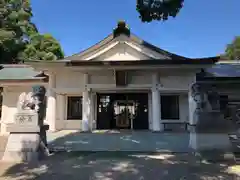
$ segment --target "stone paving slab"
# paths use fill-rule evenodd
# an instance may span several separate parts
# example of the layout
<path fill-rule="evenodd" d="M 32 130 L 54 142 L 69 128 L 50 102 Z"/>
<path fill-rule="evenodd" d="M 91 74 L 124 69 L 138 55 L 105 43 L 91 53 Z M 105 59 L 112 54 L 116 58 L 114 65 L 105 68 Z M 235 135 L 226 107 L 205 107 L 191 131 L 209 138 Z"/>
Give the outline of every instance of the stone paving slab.
<path fill-rule="evenodd" d="M 190 152 L 191 150 L 189 147 L 189 133 L 160 133 L 144 132 L 138 131 L 140 132 L 134 132 L 112 133 L 84 133 L 76 132 L 68 133 L 58 132 L 58 137 L 55 133 L 50 134 L 49 132 L 47 136 L 48 140 L 49 148 L 56 150 L 61 150 L 65 149 L 73 151 L 128 151 L 160 152 L 164 151 L 179 152 Z"/>
<path fill-rule="evenodd" d="M 120 152 L 90 153 L 85 153 L 73 152 L 69 153 L 63 152 L 49 157 L 48 160 L 44 160 L 36 164 L 19 164 L 15 165 L 11 164 L 0 164 L 0 180 L 67 180 L 65 179 L 74 180 L 163 180 L 222 180 L 238 180 L 240 177 L 229 170 L 230 165 L 213 163 L 214 164 L 207 163 L 198 159 L 194 155 L 183 153 L 168 154 L 170 153 L 155 153 L 149 154 Z"/>

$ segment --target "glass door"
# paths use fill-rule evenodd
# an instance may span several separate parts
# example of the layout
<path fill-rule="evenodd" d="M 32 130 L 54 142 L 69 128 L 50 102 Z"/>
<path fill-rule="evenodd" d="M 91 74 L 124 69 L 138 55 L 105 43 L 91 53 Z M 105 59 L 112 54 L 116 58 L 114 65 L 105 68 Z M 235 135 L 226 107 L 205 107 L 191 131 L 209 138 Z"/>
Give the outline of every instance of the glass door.
<path fill-rule="evenodd" d="M 121 129 L 132 129 L 132 124 L 133 119 L 135 116 L 135 102 L 130 100 L 131 101 L 125 100 L 116 100 L 114 103 L 114 115 L 116 124 L 116 128 Z"/>

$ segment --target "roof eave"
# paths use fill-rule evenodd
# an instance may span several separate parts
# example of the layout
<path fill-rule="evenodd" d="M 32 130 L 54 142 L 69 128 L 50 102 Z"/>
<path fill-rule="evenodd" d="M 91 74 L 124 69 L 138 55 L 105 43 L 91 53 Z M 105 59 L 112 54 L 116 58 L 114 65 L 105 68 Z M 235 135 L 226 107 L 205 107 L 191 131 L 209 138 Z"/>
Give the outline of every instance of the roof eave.
<path fill-rule="evenodd" d="M 48 79 L 46 78 L 34 78 L 30 79 L 1 79 L 0 81 L 0 85 L 2 86 L 6 86 L 17 85 L 21 84 L 26 86 L 31 85 L 47 84 L 48 83 Z"/>
<path fill-rule="evenodd" d="M 161 59 L 160 60 L 154 59 L 150 59 L 148 60 L 130 61 L 94 61 L 76 60 L 72 60 L 68 62 L 65 63 L 66 66 L 124 66 L 148 66 L 167 65 L 210 65 L 215 64 L 216 60 L 214 59 L 188 59 L 182 60 L 175 59 L 177 60 Z"/>

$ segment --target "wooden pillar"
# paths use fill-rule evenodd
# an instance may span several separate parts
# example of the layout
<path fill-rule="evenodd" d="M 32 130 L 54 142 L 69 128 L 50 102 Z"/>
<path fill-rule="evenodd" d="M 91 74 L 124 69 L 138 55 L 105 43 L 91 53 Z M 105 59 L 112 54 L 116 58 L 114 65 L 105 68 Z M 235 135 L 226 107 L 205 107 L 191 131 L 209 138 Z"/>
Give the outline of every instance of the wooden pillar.
<path fill-rule="evenodd" d="M 161 123 L 161 103 L 160 99 L 159 84 L 159 78 L 158 73 L 154 73 L 152 77 L 152 130 L 155 131 L 162 131 L 163 129 L 163 125 Z"/>
<path fill-rule="evenodd" d="M 82 94 L 82 114 L 83 112 L 82 117 L 82 131 L 89 131 L 91 127 L 90 124 L 90 97 L 91 99 L 90 94 L 87 84 L 88 86 L 88 81 L 89 79 L 88 74 L 85 73 L 84 76 L 84 87 L 85 85 L 84 92 Z"/>
<path fill-rule="evenodd" d="M 6 124 L 9 123 L 8 120 L 7 115 L 8 117 L 8 106 L 6 104 L 7 96 L 6 87 L 4 87 L 2 93 L 2 110 L 1 119 L 0 123 L 1 122 L 0 126 L 1 130 L 0 128 L 0 134 L 7 135 L 5 134 L 9 134 L 8 133 L 6 129 Z"/>
<path fill-rule="evenodd" d="M 54 88 L 56 88 L 56 78 L 55 74 L 51 73 L 50 75 L 49 73 L 49 77 L 48 92 L 47 108 L 46 117 L 47 121 L 49 125 L 49 130 L 52 131 L 56 131 L 56 91 L 55 93 Z"/>

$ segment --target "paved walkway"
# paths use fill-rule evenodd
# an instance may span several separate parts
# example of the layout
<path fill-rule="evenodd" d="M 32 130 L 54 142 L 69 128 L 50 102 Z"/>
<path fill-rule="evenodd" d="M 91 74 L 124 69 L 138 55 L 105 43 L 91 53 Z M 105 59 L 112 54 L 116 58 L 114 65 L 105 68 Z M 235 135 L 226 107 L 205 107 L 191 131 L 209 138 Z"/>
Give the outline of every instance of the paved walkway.
<path fill-rule="evenodd" d="M 37 164 L 24 164 L 14 165 L 0 164 L 0 173 L 1 175 L 0 180 L 79 180 L 181 180 L 185 179 L 192 180 L 237 180 L 239 177 L 228 172 L 228 166 L 225 164 L 219 164 L 215 163 L 211 164 L 199 160 L 195 157 L 189 154 L 157 154 L 153 155 L 114 152 L 96 153 L 80 153 L 75 152 L 68 153 L 60 153 L 56 155 L 52 155 L 48 160 L 44 160 Z"/>
<path fill-rule="evenodd" d="M 120 133 L 116 132 L 103 132 L 85 133 L 66 131 L 62 131 L 54 133 L 48 132 L 47 136 L 49 147 L 50 149 L 54 148 L 55 150 L 66 149 L 71 149 L 71 151 L 130 151 L 137 152 L 135 151 L 146 152 L 170 152 L 168 151 L 185 153 L 191 151 L 189 147 L 189 134 L 185 132 L 186 133 L 155 133 L 148 131 L 124 131 Z"/>

